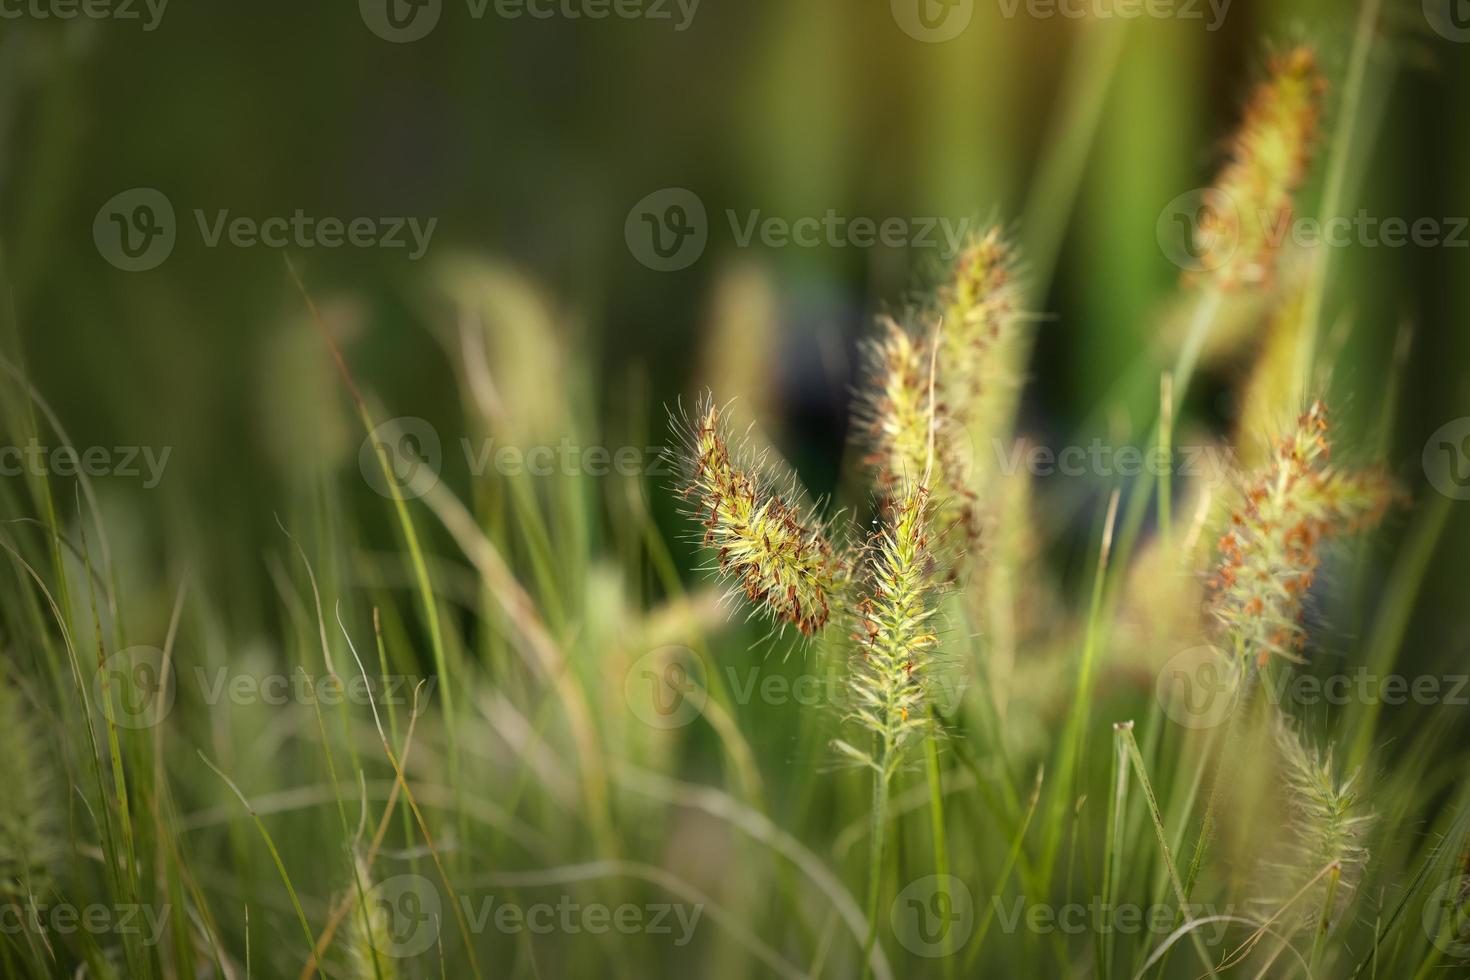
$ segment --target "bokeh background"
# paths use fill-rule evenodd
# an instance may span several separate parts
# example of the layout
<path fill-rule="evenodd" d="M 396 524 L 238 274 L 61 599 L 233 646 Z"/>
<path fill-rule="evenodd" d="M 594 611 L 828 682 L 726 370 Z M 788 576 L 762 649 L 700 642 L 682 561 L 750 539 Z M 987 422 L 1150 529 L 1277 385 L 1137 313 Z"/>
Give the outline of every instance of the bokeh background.
<path fill-rule="evenodd" d="M 1007 16 L 1002 0 L 975 0 L 967 28 L 939 44 L 913 38 L 887 0 L 702 0 L 685 30 L 676 4 L 669 20 L 502 17 L 447 0 L 434 30 L 409 44 L 385 41 L 355 4 L 171 0 L 158 22 L 0 18 L 0 340 L 50 402 L 76 445 L 171 447 L 167 473 L 157 489 L 120 477 L 97 481 L 127 580 L 164 584 L 185 565 L 228 627 L 283 615 L 262 551 L 280 549 L 277 513 L 310 514 L 361 533 L 364 552 L 397 548 L 392 512 L 359 474 L 360 433 L 347 393 L 278 248 L 206 247 L 192 214 L 436 219 L 425 256 L 383 248 L 286 248 L 380 415 L 426 418 L 446 441 L 445 480 L 466 500 L 488 495 L 450 448 L 465 429 L 453 285 L 471 267 L 493 282 L 486 341 L 511 415 L 558 403 L 600 423 L 606 446 L 664 442 L 666 410 L 707 387 L 741 400 L 817 493 L 834 493 L 852 462 L 848 424 L 860 342 L 943 258 L 928 248 L 739 245 L 724 215 L 1001 222 L 1020 243 L 1029 307 L 1040 315 L 1020 428 L 1046 444 L 1141 436 L 1155 402 L 1181 279 L 1156 229 L 1171 200 L 1213 179 L 1250 88 L 1276 44 L 1315 41 L 1331 78 L 1343 78 L 1358 11 L 1344 0 L 1233 0 L 1218 31 L 1207 3 L 1197 19 Z M 1470 411 L 1470 249 L 1346 247 L 1333 254 L 1324 332 L 1341 348 L 1334 384 L 1347 443 L 1381 449 L 1414 495 L 1432 494 L 1419 459 L 1431 432 Z M 1435 30 L 1435 0 L 1383 0 L 1382 38 L 1368 71 L 1343 210 L 1412 220 L 1470 215 L 1470 44 Z M 1443 669 L 1470 654 L 1470 624 L 1460 610 L 1469 509 L 1454 509 L 1411 621 L 1403 663 Z M 109 263 L 93 235 L 99 208 L 132 187 L 159 190 L 177 212 L 177 245 L 158 267 L 133 273 Z M 709 214 L 709 245 L 687 268 L 662 272 L 642 263 L 624 235 L 631 209 L 664 187 L 692 190 Z M 1041 481 L 1058 576 L 1081 582 L 1109 479 Z M 1229 432 L 1252 345 L 1208 360 L 1186 410 L 1194 432 Z M 173 597 L 165 585 L 140 591 L 156 623 Z M 1373 546 L 1387 559 L 1409 522 L 1399 517 Z M 650 506 L 674 537 L 674 501 L 654 494 Z M 617 548 L 617 531 L 590 528 L 591 550 Z M 1301 203 L 1311 213 L 1321 195 L 1320 166 Z M 1390 383 L 1396 348 L 1407 352 L 1398 387 Z M 680 570 L 692 579 L 692 549 L 680 544 Z M 431 551 L 453 550 L 429 529 Z"/>
<path fill-rule="evenodd" d="M 816 488 L 830 489 L 843 447 L 855 341 L 936 262 L 932 248 L 738 247 L 723 213 L 999 220 L 1014 231 L 1030 261 L 1033 308 L 1049 315 L 1038 335 L 1023 428 L 1045 434 L 1085 432 L 1105 397 L 1142 411 L 1154 398 L 1152 377 L 1121 381 L 1155 342 L 1179 277 L 1154 232 L 1161 211 L 1178 193 L 1207 184 L 1272 41 L 1314 40 L 1340 80 L 1354 25 L 1355 6 L 1329 0 L 1233 0 L 1218 31 L 1205 3 L 1198 19 L 1036 17 L 984 0 L 955 39 L 927 44 L 907 35 L 887 2 L 700 2 L 687 26 L 674 5 L 669 20 L 472 17 L 466 4 L 447 0 L 437 27 L 414 43 L 387 43 L 351 4 L 172 2 L 151 31 L 142 20 L 0 19 L 0 225 L 9 308 L 32 374 L 80 444 L 174 446 L 167 480 L 155 494 L 117 485 L 141 521 L 187 522 L 251 542 L 304 465 L 351 465 L 357 440 L 344 401 L 276 248 L 205 247 L 191 213 L 437 218 L 427 255 L 411 262 L 403 249 L 291 249 L 313 292 L 339 315 L 350 359 L 396 415 L 424 416 L 456 432 L 442 310 L 428 300 L 437 262 L 464 255 L 488 258 L 544 298 L 546 318 L 583 356 L 585 374 L 538 380 L 608 418 L 651 420 L 718 370 L 763 386 L 746 394 Z M 1410 219 L 1470 214 L 1470 133 L 1463 111 L 1470 47 L 1439 35 L 1419 2 L 1387 3 L 1345 210 Z M 1464 412 L 1468 249 L 1350 248 L 1337 255 L 1328 324 L 1352 324 L 1340 373 L 1360 376 L 1353 410 L 1372 414 L 1397 330 L 1414 329 L 1392 461 L 1411 468 L 1427 433 Z M 663 274 L 639 264 L 622 233 L 630 207 L 665 186 L 694 190 L 710 213 L 710 244 L 690 268 Z M 158 188 L 178 212 L 178 245 L 158 269 L 125 273 L 101 258 L 91 230 L 100 206 L 132 187 Z M 1207 376 L 1193 407 L 1212 425 L 1229 425 L 1229 363 Z M 1098 104 L 1094 139 L 1085 123 L 1090 101 Z"/>

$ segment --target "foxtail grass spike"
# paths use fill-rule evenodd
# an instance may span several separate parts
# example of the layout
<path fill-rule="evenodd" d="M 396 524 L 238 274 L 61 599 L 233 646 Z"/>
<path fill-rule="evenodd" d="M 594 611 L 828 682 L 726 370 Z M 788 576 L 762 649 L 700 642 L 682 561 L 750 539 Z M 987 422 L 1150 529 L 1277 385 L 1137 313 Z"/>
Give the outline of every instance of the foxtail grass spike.
<path fill-rule="evenodd" d="M 1327 411 L 1319 401 L 1301 415 L 1293 431 L 1274 442 L 1269 463 L 1251 477 L 1219 543 L 1220 563 L 1213 583 L 1212 612 L 1242 654 L 1254 655 L 1260 664 L 1274 654 L 1298 662 L 1307 635 L 1301 621 L 1304 596 L 1311 589 L 1320 560 L 1319 548 L 1324 539 L 1369 527 L 1378 521 L 1396 494 L 1390 479 L 1379 469 L 1351 471 L 1331 466 Z"/>
<path fill-rule="evenodd" d="M 975 535 L 975 495 L 967 483 L 969 461 L 962 443 L 965 435 L 950 415 L 935 403 L 931 389 L 931 368 L 934 358 L 934 340 L 922 340 L 890 318 L 883 319 L 884 334 L 868 347 L 871 381 L 859 419 L 868 434 L 871 451 L 865 461 L 874 467 L 876 488 L 884 499 L 902 498 L 913 487 L 926 482 L 933 490 L 935 527 L 944 535 L 957 530 L 960 542 L 969 542 Z"/>
<path fill-rule="evenodd" d="M 1271 281 L 1276 255 L 1295 216 L 1294 198 L 1308 174 L 1318 139 L 1322 105 L 1327 88 L 1314 48 L 1300 44 L 1271 57 L 1267 78 L 1255 90 L 1232 144 L 1230 160 L 1216 180 L 1199 224 L 1197 244 L 1202 256 L 1201 265 L 1217 286 L 1227 289 L 1264 284 Z"/>
<path fill-rule="evenodd" d="M 925 680 L 938 641 L 932 623 L 938 586 L 937 569 L 930 542 L 931 505 L 929 491 L 914 483 L 898 498 L 888 503 L 885 525 L 870 544 L 871 558 L 867 587 L 855 610 L 857 650 L 851 680 L 853 703 L 850 719 L 873 736 L 875 758 L 843 743 L 837 746 L 846 754 L 870 763 L 885 781 L 896 772 L 911 741 L 928 728 L 929 716 Z"/>
<path fill-rule="evenodd" d="M 1331 925 L 1349 903 L 1370 855 L 1362 842 L 1374 817 L 1359 796 L 1356 771 L 1340 779 L 1335 772 L 1331 750 L 1322 752 L 1287 721 L 1279 716 L 1275 722 L 1274 738 L 1282 763 L 1282 780 L 1290 822 L 1290 847 L 1281 869 L 1283 899 L 1294 895 L 1327 867 L 1336 865 L 1336 872 L 1330 879 L 1323 875 L 1297 903 L 1302 926 L 1325 917 Z"/>
<path fill-rule="evenodd" d="M 803 496 L 794 476 L 782 478 L 770 475 L 777 465 L 767 457 L 732 449 L 722 426 L 721 411 L 711 401 L 701 404 L 689 438 L 687 465 L 691 476 L 684 492 L 702 526 L 701 543 L 716 552 L 719 572 L 755 609 L 781 624 L 791 624 L 808 637 L 822 630 L 832 618 L 847 565 L 828 539 L 826 528 L 813 511 L 796 502 Z"/>

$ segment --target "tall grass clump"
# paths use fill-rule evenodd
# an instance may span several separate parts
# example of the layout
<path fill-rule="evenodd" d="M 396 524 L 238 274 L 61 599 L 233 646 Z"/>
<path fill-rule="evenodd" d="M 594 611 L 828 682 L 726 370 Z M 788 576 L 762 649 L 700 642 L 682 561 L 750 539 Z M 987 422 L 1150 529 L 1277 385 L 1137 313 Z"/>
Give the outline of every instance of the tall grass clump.
<path fill-rule="evenodd" d="M 1138 273 L 1119 305 L 1053 280 L 1073 200 L 1111 208 L 1105 117 L 1161 104 L 1106 84 L 1126 42 L 1110 25 L 1079 31 L 1027 213 L 949 240 L 940 262 L 877 246 L 845 270 L 876 299 L 854 322 L 820 304 L 814 327 L 787 309 L 827 267 L 814 251 L 731 258 L 714 242 L 696 268 L 659 273 L 624 254 L 609 296 L 659 302 L 710 281 L 717 294 L 705 349 L 604 349 L 602 289 L 554 289 L 507 262 L 457 254 L 359 290 L 307 255 L 276 283 L 290 305 L 264 311 L 279 336 L 237 414 L 261 410 L 275 468 L 246 475 L 179 439 L 191 470 L 147 497 L 77 467 L 8 474 L 18 448 L 77 445 L 31 375 L 0 302 L 0 841 L 0 979 L 162 980 L 710 977 L 716 980 L 1073 977 L 1095 980 L 1437 980 L 1470 970 L 1470 795 L 1457 570 L 1461 470 L 1434 472 L 1465 431 L 1452 424 L 1431 441 L 1397 411 L 1411 329 L 1383 325 L 1368 287 L 1392 284 L 1398 262 L 1374 261 L 1372 277 L 1331 277 L 1332 316 L 1323 318 L 1326 261 L 1280 244 L 1317 183 L 1317 148 L 1330 144 L 1325 215 L 1383 169 L 1359 158 L 1383 103 L 1362 95 L 1392 64 L 1372 1 L 1346 60 L 1328 31 L 1273 55 L 1225 146 L 1195 243 L 1200 267 L 1180 281 L 1164 241 L 1115 243 Z M 774 51 L 782 101 L 822 74 L 803 43 Z M 906 48 L 974 84 L 973 38 Z M 130 280 L 155 297 L 203 260 L 187 249 Z M 87 429 L 124 442 L 140 412 L 135 389 Z M 1141 344 L 1115 314 L 1143 315 L 1190 306 L 1183 344 L 1162 315 Z M 1086 357 L 1125 336 L 1135 359 L 1108 379 Z M 812 146 L 779 159 L 832 187 Z M 1077 211 L 1100 229 L 1144 227 L 1137 214 Z M 840 28 L 835 5 L 803 4 L 798 20 Z M 942 156 L 966 193 L 980 184 L 966 156 Z M 402 350 L 385 359 L 379 330 L 400 319 Z M 652 224 L 684 241 L 677 206 Z M 949 85 L 936 106 L 968 105 L 965 85 Z M 279 433 L 321 426 L 293 449 Z M 44 159 L 70 144 L 58 122 Z M 1212 156 L 1192 145 L 1168 169 Z M 631 247 L 653 212 L 622 228 Z M 956 123 L 936 111 L 925 135 Z"/>

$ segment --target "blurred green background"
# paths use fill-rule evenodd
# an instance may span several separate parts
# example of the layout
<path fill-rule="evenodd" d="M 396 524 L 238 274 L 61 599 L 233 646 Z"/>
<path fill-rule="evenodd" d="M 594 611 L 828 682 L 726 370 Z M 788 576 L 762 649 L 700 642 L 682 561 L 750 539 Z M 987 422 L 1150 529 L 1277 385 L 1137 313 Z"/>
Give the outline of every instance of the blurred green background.
<path fill-rule="evenodd" d="M 359 440 L 343 389 L 276 248 L 205 247 L 191 213 L 437 218 L 427 256 L 377 248 L 289 249 L 359 375 L 393 415 L 427 417 L 450 442 L 463 428 L 454 387 L 453 310 L 432 287 L 442 261 L 478 255 L 521 277 L 578 360 L 575 368 L 530 383 L 623 431 L 662 431 L 662 407 L 722 377 L 739 381 L 762 419 L 816 490 L 832 490 L 841 464 L 857 339 L 937 262 L 931 249 L 737 246 L 723 213 L 1000 220 L 1026 252 L 1033 309 L 1043 312 L 1021 427 L 1054 441 L 1104 432 L 1103 401 L 1143 414 L 1154 401 L 1154 373 L 1120 388 L 1142 356 L 1162 365 L 1156 342 L 1179 279 L 1154 232 L 1161 210 L 1181 192 L 1210 182 L 1272 39 L 1316 41 L 1333 81 L 1342 79 L 1357 11 L 1339 0 L 1234 0 L 1218 32 L 1203 19 L 1007 17 L 1000 2 L 976 2 L 969 26 L 944 44 L 913 39 L 886 1 L 702 2 L 684 31 L 673 20 L 472 17 L 463 2 L 448 1 L 428 37 L 400 45 L 375 35 L 353 4 L 171 2 L 153 31 L 138 21 L 0 19 L 0 229 L 12 338 L 77 445 L 173 446 L 167 477 L 156 491 L 108 480 L 102 493 L 162 563 L 172 536 L 207 541 L 218 555 L 254 554 L 283 502 L 325 473 L 354 474 Z M 1426 492 L 1417 458 L 1430 431 L 1470 410 L 1465 394 L 1470 249 L 1347 249 L 1334 256 L 1327 331 L 1351 326 L 1336 380 L 1352 396 L 1338 411 L 1360 433 L 1380 417 L 1390 353 L 1401 324 L 1414 334 L 1389 462 L 1417 494 Z M 1470 215 L 1470 132 L 1464 109 L 1470 47 L 1436 34 L 1421 3 L 1392 0 L 1369 77 L 1345 210 L 1406 217 Z M 110 197 L 135 186 L 159 189 L 178 212 L 178 245 L 157 269 L 127 273 L 104 261 L 93 239 L 93 217 Z M 662 273 L 640 264 L 623 238 L 630 207 L 665 186 L 694 190 L 710 213 L 709 247 L 690 268 Z M 1213 364 L 1191 402 L 1202 423 L 1224 430 L 1245 359 Z M 224 561 L 197 569 L 215 594 L 272 605 L 262 566 Z M 1465 628 L 1427 619 L 1415 626 L 1432 659 L 1470 641 Z M 1431 580 L 1424 606 L 1443 610 L 1457 583 L 1449 568 Z M 362 485 L 363 508 L 393 542 L 387 513 Z M 449 465 L 444 476 L 467 495 L 469 476 Z M 1320 179 L 1302 197 L 1309 213 L 1320 195 Z"/>

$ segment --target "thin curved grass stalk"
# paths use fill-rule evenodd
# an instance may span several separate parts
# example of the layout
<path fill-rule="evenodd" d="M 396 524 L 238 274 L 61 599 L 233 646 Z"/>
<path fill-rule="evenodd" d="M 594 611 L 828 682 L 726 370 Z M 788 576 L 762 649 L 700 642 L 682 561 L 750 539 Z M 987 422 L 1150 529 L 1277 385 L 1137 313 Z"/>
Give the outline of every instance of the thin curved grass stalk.
<path fill-rule="evenodd" d="M 771 474 L 778 465 L 765 454 L 755 455 L 738 448 L 733 452 L 723 428 L 720 409 L 708 400 L 702 403 L 687 442 L 685 463 L 690 475 L 683 495 L 696 503 L 691 515 L 700 519 L 703 530 L 701 543 L 716 552 L 719 577 L 732 584 L 732 594 L 742 594 L 753 610 L 779 624 L 795 626 L 805 637 L 816 634 L 828 624 L 846 578 L 846 563 L 830 543 L 826 528 L 813 511 L 798 502 L 804 497 L 794 475 L 778 484 Z"/>
<path fill-rule="evenodd" d="M 727 931 L 736 942 L 778 976 L 792 980 L 800 980 L 808 975 L 786 959 L 714 899 L 683 879 L 663 868 L 631 861 L 603 859 L 580 864 L 563 865 L 528 871 L 493 872 L 473 877 L 466 882 L 470 887 L 517 888 L 581 882 L 618 877 L 644 881 L 680 898 L 684 904 L 698 911 L 688 928 L 703 915 Z"/>
<path fill-rule="evenodd" d="M 769 818 L 716 788 L 680 782 L 624 764 L 614 775 L 618 785 L 635 792 L 683 807 L 697 809 L 727 823 L 766 845 L 796 866 L 824 896 L 847 926 L 856 941 L 863 942 L 871 929 L 854 897 L 822 861 L 790 833 L 773 823 Z M 893 972 L 880 944 L 870 948 L 866 956 L 866 965 L 879 980 L 892 980 Z"/>
<path fill-rule="evenodd" d="M 1361 128 L 1374 126 L 1373 114 L 1362 112 L 1364 86 L 1371 54 L 1380 37 L 1379 28 L 1383 0 L 1362 0 L 1348 69 L 1336 115 L 1341 121 L 1335 132 L 1328 158 L 1323 196 L 1319 217 L 1323 222 L 1337 217 L 1347 192 L 1350 157 Z M 1312 257 L 1301 313 L 1302 319 L 1297 355 L 1296 394 L 1300 398 L 1309 390 L 1317 352 L 1317 338 L 1333 249 L 1318 249 Z M 1364 115 L 1370 116 L 1370 120 L 1359 119 Z"/>
<path fill-rule="evenodd" d="M 390 471 L 390 461 L 382 451 L 377 456 L 392 498 L 395 513 L 408 551 L 441 690 L 452 768 L 458 768 L 457 726 L 455 722 L 453 677 L 448 667 L 446 650 L 437 601 L 422 548 L 401 487 Z M 289 274 L 301 295 L 313 322 L 327 345 L 367 433 L 371 435 L 377 428 L 342 352 L 289 256 L 283 256 Z"/>

